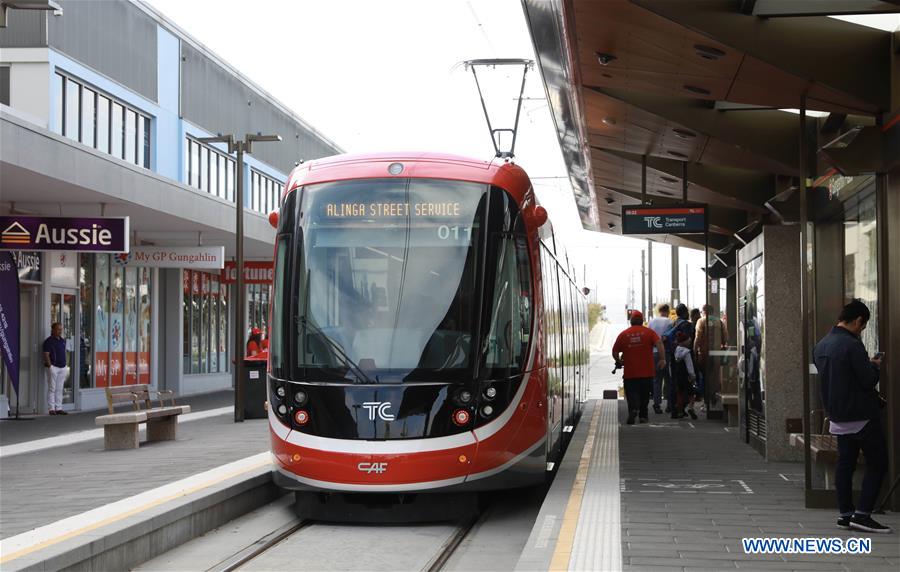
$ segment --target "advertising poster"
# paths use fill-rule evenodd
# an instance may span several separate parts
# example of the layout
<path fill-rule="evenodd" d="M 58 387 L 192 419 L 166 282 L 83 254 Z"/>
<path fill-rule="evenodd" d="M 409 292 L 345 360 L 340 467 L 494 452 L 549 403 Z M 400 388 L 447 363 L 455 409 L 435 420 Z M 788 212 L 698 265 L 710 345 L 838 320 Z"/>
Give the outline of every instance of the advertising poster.
<path fill-rule="evenodd" d="M 108 382 L 109 363 L 108 358 L 109 340 L 109 257 L 105 255 L 97 255 L 96 260 L 95 289 L 97 304 L 95 311 L 95 371 L 96 387 L 106 387 Z"/>
<path fill-rule="evenodd" d="M 125 315 L 124 319 L 125 365 L 125 385 L 132 385 L 137 383 L 137 338 L 138 334 L 137 325 L 137 269 L 129 266 L 125 271 Z"/>
<path fill-rule="evenodd" d="M 111 385 L 122 385 L 122 377 L 124 366 L 123 362 L 124 328 L 124 268 L 115 264 L 110 267 L 111 282 L 110 295 L 110 321 L 109 338 L 110 354 L 109 373 Z"/>
<path fill-rule="evenodd" d="M 150 293 L 151 271 L 148 267 L 139 269 L 140 276 L 139 299 L 140 306 L 138 368 L 138 383 L 145 384 L 150 384 L 150 370 L 149 366 L 150 360 L 151 329 L 150 328 L 151 312 Z"/>
<path fill-rule="evenodd" d="M 0 350 L 10 378 L 13 389 L 18 395 L 19 377 L 19 282 L 18 271 L 14 259 L 10 253 L 3 250 L 0 254 Z"/>

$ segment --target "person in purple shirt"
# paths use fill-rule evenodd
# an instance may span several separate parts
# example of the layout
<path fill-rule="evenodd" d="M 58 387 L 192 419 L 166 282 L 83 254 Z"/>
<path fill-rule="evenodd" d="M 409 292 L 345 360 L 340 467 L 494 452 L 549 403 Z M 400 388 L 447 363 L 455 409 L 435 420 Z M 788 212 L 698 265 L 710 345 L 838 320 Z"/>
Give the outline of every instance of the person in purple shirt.
<path fill-rule="evenodd" d="M 54 322 L 51 326 L 51 335 L 43 342 L 43 359 L 44 365 L 47 370 L 48 388 L 48 411 L 50 415 L 68 415 L 62 408 L 62 395 L 65 382 L 68 377 L 70 369 L 66 362 L 66 341 L 63 336 L 62 323 Z"/>

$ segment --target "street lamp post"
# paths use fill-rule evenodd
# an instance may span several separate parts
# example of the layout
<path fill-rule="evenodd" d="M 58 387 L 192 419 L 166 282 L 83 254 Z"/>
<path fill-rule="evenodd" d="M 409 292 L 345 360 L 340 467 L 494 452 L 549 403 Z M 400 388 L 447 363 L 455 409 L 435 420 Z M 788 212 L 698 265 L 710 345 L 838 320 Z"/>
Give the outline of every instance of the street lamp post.
<path fill-rule="evenodd" d="M 244 232 L 243 228 L 244 184 L 243 171 L 244 153 L 251 153 L 252 142 L 279 142 L 283 139 L 278 135 L 246 134 L 243 140 L 238 140 L 232 135 L 198 138 L 205 143 L 227 143 L 229 154 L 236 154 L 236 195 L 235 199 L 236 215 L 236 284 L 235 316 L 234 373 L 235 400 L 234 405 L 234 422 L 244 422 L 245 389 L 244 384 L 244 367 L 243 363 L 245 320 L 244 310 L 245 300 L 244 261 Z"/>

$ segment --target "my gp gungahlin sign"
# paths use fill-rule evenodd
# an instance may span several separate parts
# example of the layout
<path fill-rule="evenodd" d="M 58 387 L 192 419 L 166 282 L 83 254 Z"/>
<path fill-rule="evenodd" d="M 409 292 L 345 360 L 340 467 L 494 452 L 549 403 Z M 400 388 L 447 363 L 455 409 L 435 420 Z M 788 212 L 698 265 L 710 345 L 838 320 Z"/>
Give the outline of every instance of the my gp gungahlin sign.
<path fill-rule="evenodd" d="M 678 234 L 703 233 L 707 231 L 706 207 L 702 205 L 688 205 L 668 207 L 652 207 L 636 205 L 634 206 L 622 206 L 622 234 Z"/>
<path fill-rule="evenodd" d="M 10 250 L 56 250 L 90 252 L 127 252 L 129 248 L 129 217 L 104 217 L 84 218 L 29 216 L 0 216 L 0 248 Z"/>

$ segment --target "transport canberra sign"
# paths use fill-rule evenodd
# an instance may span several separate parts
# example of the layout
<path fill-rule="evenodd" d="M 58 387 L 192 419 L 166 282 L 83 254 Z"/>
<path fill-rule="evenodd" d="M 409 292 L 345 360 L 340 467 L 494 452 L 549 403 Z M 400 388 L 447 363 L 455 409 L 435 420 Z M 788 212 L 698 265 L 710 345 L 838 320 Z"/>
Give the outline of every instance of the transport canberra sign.
<path fill-rule="evenodd" d="M 224 246 L 189 246 L 185 247 L 171 246 L 135 246 L 127 253 L 121 253 L 116 256 L 116 262 L 125 265 L 134 265 L 146 267 L 200 269 L 222 269 L 225 263 Z"/>
<path fill-rule="evenodd" d="M 668 207 L 650 207 L 638 205 L 636 206 L 622 206 L 622 234 L 677 234 L 702 233 L 707 232 L 706 207 L 702 205 L 691 205 Z"/>
<path fill-rule="evenodd" d="M 129 248 L 129 217 L 106 217 L 84 218 L 32 216 L 14 216 L 0 216 L 0 248 L 10 250 L 54 251 L 59 250 L 89 252 L 127 252 Z"/>

